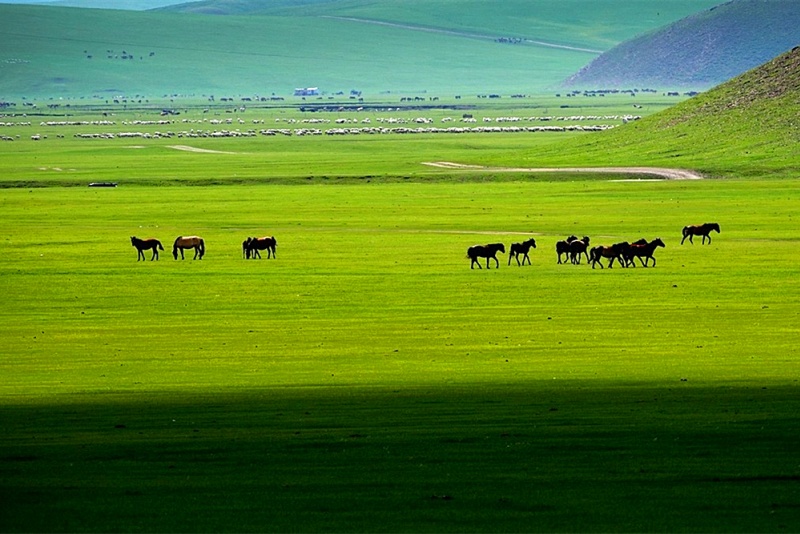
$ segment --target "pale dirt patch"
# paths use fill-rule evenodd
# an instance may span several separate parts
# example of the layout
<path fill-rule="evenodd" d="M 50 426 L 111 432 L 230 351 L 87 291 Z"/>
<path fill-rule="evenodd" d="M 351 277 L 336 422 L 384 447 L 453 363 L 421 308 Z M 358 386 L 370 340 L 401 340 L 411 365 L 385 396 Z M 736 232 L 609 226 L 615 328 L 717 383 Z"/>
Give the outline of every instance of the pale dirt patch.
<path fill-rule="evenodd" d="M 653 167 L 583 167 L 561 168 L 528 168 L 506 167 L 490 167 L 475 165 L 462 164 L 451 162 L 422 162 L 423 165 L 456 170 L 478 170 L 496 172 L 518 172 L 541 173 L 590 173 L 613 174 L 628 174 L 654 176 L 668 180 L 699 180 L 704 178 L 701 174 L 689 170 Z M 616 181 L 653 181 L 644 179 L 636 179 L 634 180 L 613 180 Z"/>
<path fill-rule="evenodd" d="M 177 150 L 195 153 L 223 154 L 235 154 L 235 152 L 220 151 L 207 149 L 203 149 L 195 147 L 184 145 L 172 145 L 167 147 Z"/>

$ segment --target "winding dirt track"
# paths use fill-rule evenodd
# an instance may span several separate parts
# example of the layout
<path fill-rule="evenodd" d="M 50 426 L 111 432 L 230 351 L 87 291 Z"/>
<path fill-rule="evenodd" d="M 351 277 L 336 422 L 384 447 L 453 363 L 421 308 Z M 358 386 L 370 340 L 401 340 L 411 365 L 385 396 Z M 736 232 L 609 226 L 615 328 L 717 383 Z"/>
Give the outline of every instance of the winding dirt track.
<path fill-rule="evenodd" d="M 500 172 L 558 173 L 590 173 L 636 175 L 654 177 L 654 179 L 671 180 L 702 180 L 703 176 L 693 171 L 682 169 L 651 167 L 583 167 L 561 168 L 524 168 L 502 167 L 489 167 L 477 165 L 470 165 L 451 162 L 423 162 L 424 165 L 440 168 L 444 168 L 456 170 L 466 170 Z"/>

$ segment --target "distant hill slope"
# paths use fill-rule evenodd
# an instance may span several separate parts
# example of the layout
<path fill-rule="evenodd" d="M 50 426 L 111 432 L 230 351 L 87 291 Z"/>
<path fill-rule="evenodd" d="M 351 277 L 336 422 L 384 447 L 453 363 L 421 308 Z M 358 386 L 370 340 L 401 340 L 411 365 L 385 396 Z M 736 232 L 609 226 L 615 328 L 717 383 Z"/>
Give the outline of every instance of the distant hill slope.
<path fill-rule="evenodd" d="M 797 177 L 800 137 L 800 46 L 719 86 L 664 111 L 618 128 L 538 149 L 523 160 L 527 166 L 539 166 L 538 161 L 565 166 L 586 165 L 650 165 L 696 169 L 714 176 L 731 176 L 731 168 L 746 168 L 752 176 L 776 176 Z"/>
<path fill-rule="evenodd" d="M 575 88 L 620 88 L 643 87 L 703 89 L 714 86 L 757 66 L 800 43 L 800 3 L 796 0 L 732 0 L 621 44 L 598 57 L 587 66 L 566 80 L 564 86 Z"/>
<path fill-rule="evenodd" d="M 671 0 L 668 9 L 659 8 L 662 0 L 605 0 L 568 0 L 573 12 L 550 0 L 476 0 L 466 3 L 460 0 L 276 0 L 267 2 L 227 0 L 228 8 L 270 6 L 269 13 L 219 17 L 162 11 L 129 11 L 0 4 L 0 99 L 110 95 L 157 97 L 174 94 L 230 96 L 291 95 L 295 87 L 317 87 L 325 93 L 345 92 L 422 94 L 533 93 L 549 91 L 597 54 L 591 49 L 605 50 L 643 28 L 657 27 L 664 19 L 675 20 L 712 0 Z"/>
<path fill-rule="evenodd" d="M 180 4 L 187 0 L 51 0 L 48 4 L 53 6 L 104 9 L 139 10 L 148 10 L 171 5 Z"/>
<path fill-rule="evenodd" d="M 272 15 L 314 17 L 328 16 L 394 23 L 431 29 L 435 28 L 462 33 L 486 35 L 495 38 L 507 37 L 603 51 L 639 34 L 660 27 L 703 9 L 716 5 L 720 0 L 635 0 L 474 0 L 203 0 L 195 2 L 167 7 L 162 11 L 222 15 Z"/>

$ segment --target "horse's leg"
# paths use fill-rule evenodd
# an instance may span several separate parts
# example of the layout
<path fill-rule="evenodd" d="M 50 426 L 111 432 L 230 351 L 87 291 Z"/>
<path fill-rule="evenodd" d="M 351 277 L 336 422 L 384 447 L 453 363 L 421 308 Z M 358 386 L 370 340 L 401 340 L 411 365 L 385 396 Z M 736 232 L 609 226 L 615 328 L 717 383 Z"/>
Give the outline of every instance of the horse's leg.
<path fill-rule="evenodd" d="M 497 256 L 492 256 L 493 260 L 494 258 L 496 263 L 496 268 L 500 269 L 499 268 L 499 262 L 497 258 L 495 257 Z M 488 260 L 487 261 L 488 263 Z"/>
<path fill-rule="evenodd" d="M 153 250 L 153 254 L 150 261 L 152 261 L 157 258 L 158 252 L 156 247 L 154 247 Z"/>
<path fill-rule="evenodd" d="M 509 253 L 508 262 L 507 266 L 510 266 L 511 259 L 515 256 L 513 253 Z"/>
<path fill-rule="evenodd" d="M 528 253 L 525 253 L 524 255 L 522 264 L 524 265 L 525 263 L 526 258 L 529 266 L 530 264 L 531 266 L 531 261 L 528 255 Z"/>

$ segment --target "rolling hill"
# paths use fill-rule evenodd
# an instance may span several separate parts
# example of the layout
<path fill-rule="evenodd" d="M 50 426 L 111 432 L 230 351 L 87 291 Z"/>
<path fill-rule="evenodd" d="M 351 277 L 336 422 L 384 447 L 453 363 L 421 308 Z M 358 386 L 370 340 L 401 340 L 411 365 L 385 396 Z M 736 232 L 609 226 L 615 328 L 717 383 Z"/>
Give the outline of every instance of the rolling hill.
<path fill-rule="evenodd" d="M 719 86 L 664 111 L 615 129 L 538 149 L 523 160 L 532 167 L 542 162 L 567 166 L 576 164 L 605 166 L 618 165 L 649 165 L 698 169 L 710 176 L 741 176 L 744 171 L 750 176 L 777 176 L 796 177 L 798 144 L 800 136 L 800 46 Z"/>
<path fill-rule="evenodd" d="M 587 66 L 566 80 L 564 86 L 576 88 L 616 88 L 643 87 L 705 89 L 716 85 L 757 66 L 800 43 L 800 4 L 795 0 L 733 0 L 678 21 L 620 44 L 596 58 Z"/>
<path fill-rule="evenodd" d="M 232 15 L 215 17 L 164 9 L 146 12 L 0 4 L 0 99 L 126 95 L 156 97 L 167 95 L 288 95 L 297 87 L 318 87 L 325 93 L 346 92 L 423 94 L 530 93 L 549 91 L 602 51 L 641 32 L 684 17 L 695 10 L 712 5 L 716 0 L 673 0 L 666 9 L 657 0 L 643 0 L 638 2 L 571 0 L 557 4 L 547 0 L 515 0 L 498 4 L 489 0 L 424 2 L 420 0 L 372 2 L 364 0 L 335 0 L 315 3 L 288 1 L 266 4 L 241 0 L 214 4 Z"/>

